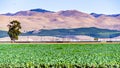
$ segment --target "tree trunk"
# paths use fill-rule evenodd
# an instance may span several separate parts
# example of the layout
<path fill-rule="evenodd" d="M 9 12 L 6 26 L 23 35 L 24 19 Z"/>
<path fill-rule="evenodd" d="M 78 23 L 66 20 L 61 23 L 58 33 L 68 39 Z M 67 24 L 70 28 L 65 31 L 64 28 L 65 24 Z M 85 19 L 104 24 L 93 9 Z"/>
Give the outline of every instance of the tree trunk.
<path fill-rule="evenodd" d="M 15 43 L 15 39 L 13 39 L 12 38 L 11 43 Z"/>

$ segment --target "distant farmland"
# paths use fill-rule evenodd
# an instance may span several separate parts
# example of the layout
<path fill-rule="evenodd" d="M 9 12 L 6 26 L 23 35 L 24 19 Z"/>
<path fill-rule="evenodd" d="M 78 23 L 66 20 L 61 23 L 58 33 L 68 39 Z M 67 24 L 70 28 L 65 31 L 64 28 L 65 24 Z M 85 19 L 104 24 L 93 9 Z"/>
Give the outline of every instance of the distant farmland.
<path fill-rule="evenodd" d="M 103 68 L 107 67 L 109 68 L 113 67 L 116 68 L 120 67 L 120 45 L 119 43 L 117 44 L 0 44 L 0 67 L 34 67 L 49 68 L 54 67 L 59 68 L 57 67 L 66 68 L 85 67 L 99 67 Z"/>

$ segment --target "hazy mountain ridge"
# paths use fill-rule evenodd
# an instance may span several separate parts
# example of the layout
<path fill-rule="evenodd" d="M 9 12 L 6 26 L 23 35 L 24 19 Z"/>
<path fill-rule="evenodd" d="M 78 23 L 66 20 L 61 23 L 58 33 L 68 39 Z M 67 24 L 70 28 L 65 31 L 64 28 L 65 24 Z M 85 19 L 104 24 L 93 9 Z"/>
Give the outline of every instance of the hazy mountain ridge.
<path fill-rule="evenodd" d="M 8 37 L 8 35 L 7 31 L 0 30 L 0 38 L 7 37 Z"/>
<path fill-rule="evenodd" d="M 119 37 L 120 35 L 120 31 L 114 30 L 103 29 L 92 27 L 88 28 L 80 28 L 66 29 L 50 29 L 52 30 L 44 29 L 40 30 L 36 31 L 37 30 L 26 32 L 27 33 L 22 33 L 21 36 L 49 36 L 63 38 L 67 37 L 72 38 L 74 38 L 76 36 L 81 36 L 79 35 L 83 36 L 81 35 L 85 36 L 88 36 L 96 38 L 110 38 Z M 8 35 L 6 31 L 0 31 L 0 38 L 4 37 L 8 37 Z"/>
<path fill-rule="evenodd" d="M 45 30 L 45 29 L 37 31 L 31 31 L 24 34 L 28 35 L 43 36 L 51 36 L 60 37 L 64 37 L 69 36 L 70 37 L 79 35 L 83 35 L 92 37 L 97 38 L 112 38 L 120 36 L 120 31 L 115 30 L 101 29 L 93 27 L 89 27 L 91 28 L 81 28 L 67 29 L 59 29 Z"/>
<path fill-rule="evenodd" d="M 43 13 L 48 12 L 54 12 L 52 11 L 47 10 L 43 9 L 38 9 L 40 8 L 36 9 L 32 9 L 29 11 L 39 12 Z"/>
<path fill-rule="evenodd" d="M 120 15 L 120 14 L 110 14 L 112 15 L 100 14 L 93 13 L 89 14 L 97 18 L 98 17 L 102 16 L 113 17 L 119 17 Z"/>
<path fill-rule="evenodd" d="M 43 9 L 30 9 L 32 10 L 20 11 L 19 11 L 15 13 L 9 13 L 3 14 L 1 15 L 12 16 L 31 16 L 37 13 L 44 13 L 48 12 L 53 13 L 53 11 L 51 11 Z"/>
<path fill-rule="evenodd" d="M 19 14 L 27 16 L 25 15 L 30 16 L 32 15 L 28 13 L 32 13 L 34 12 L 41 13 L 48 13 L 46 12 L 51 13 L 56 13 L 54 11 L 44 10 L 46 9 L 42 9 L 36 8 L 38 9 L 32 9 L 24 11 L 19 11 L 15 13 L 9 13 L 3 14 L 1 15 L 12 16 L 19 15 Z M 79 16 L 77 15 L 82 16 L 88 17 L 85 15 L 88 13 L 81 12 L 77 10 L 66 10 L 57 12 L 58 13 L 61 15 L 66 16 Z M 103 16 L 114 17 L 119 17 L 120 15 L 120 14 L 110 14 L 112 15 L 102 14 L 92 13 L 87 15 L 92 15 L 94 17 L 99 17 L 105 15 Z"/>
<path fill-rule="evenodd" d="M 75 10 L 68 10 L 56 12 L 51 11 L 47 10 L 39 9 L 31 9 L 31 12 L 30 10 L 17 12 L 15 14 L 11 15 L 10 13 L 5 15 L 6 14 L 4 14 L 0 16 L 0 20 L 2 25 L 0 25 L 1 30 L 7 30 L 8 28 L 6 26 L 9 22 L 13 20 L 17 20 L 21 22 L 22 27 L 22 31 L 30 31 L 34 30 L 47 29 L 59 29 L 63 28 L 67 29 L 74 28 L 94 27 L 113 30 L 119 30 L 120 32 L 120 18 L 119 14 L 114 15 L 110 16 L 112 15 L 99 14 L 101 15 L 97 14 L 89 14 Z M 98 15 L 100 16 L 97 16 Z"/>

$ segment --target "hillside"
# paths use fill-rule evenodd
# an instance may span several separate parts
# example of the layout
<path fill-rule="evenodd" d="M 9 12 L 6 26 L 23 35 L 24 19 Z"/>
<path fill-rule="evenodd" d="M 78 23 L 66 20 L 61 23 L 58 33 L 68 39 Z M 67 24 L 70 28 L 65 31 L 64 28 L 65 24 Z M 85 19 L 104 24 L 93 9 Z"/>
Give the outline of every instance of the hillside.
<path fill-rule="evenodd" d="M 0 30 L 0 38 L 7 37 L 8 37 L 8 35 L 6 31 L 4 31 Z"/>
<path fill-rule="evenodd" d="M 96 38 L 112 38 L 120 36 L 120 31 L 112 30 L 105 29 L 101 29 L 93 27 L 89 28 L 81 28 L 67 29 L 57 29 L 45 30 L 45 29 L 37 31 L 30 31 L 26 33 L 23 34 L 23 36 L 50 36 L 63 38 L 66 37 L 73 37 L 73 39 L 75 35 L 76 36 L 81 35 L 88 36 Z"/>
<path fill-rule="evenodd" d="M 66 29 L 45 29 L 39 30 L 35 31 L 37 30 L 26 32 L 21 34 L 21 36 L 46 36 L 53 37 L 66 38 L 66 37 L 71 38 L 75 38 L 77 36 L 82 36 L 80 37 L 85 36 L 87 36 L 95 38 L 110 38 L 119 37 L 120 35 L 120 31 L 114 30 L 103 29 L 92 27 L 88 28 L 80 28 Z M 0 31 L 0 38 L 7 37 L 8 37 L 8 35 L 6 31 Z"/>
<path fill-rule="evenodd" d="M 78 28 L 82 28 L 93 27 L 105 29 L 118 30 L 120 31 L 120 18 L 119 14 L 109 15 L 101 14 L 97 17 L 95 17 L 99 14 L 89 14 L 75 10 L 67 10 L 55 12 L 47 10 L 39 9 L 30 9 L 32 10 L 20 11 L 19 11 L 13 14 L 4 14 L 0 15 L 0 23 L 3 25 L 0 25 L 1 30 L 8 30 L 8 28 L 6 26 L 9 22 L 13 20 L 17 20 L 21 22 L 22 27 L 22 31 L 25 32 L 26 32 L 34 30 L 47 29 L 60 29 L 64 28 L 65 29 Z"/>

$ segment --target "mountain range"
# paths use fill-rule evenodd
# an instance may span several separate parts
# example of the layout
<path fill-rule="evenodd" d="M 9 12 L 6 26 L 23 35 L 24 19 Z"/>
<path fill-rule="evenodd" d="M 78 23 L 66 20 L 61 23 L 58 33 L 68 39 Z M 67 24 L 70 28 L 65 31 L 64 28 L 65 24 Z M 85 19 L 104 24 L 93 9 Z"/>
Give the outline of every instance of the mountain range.
<path fill-rule="evenodd" d="M 24 11 L 19 11 L 15 13 L 9 13 L 3 14 L 1 15 L 12 16 L 20 16 L 18 15 L 23 16 L 31 16 L 35 14 L 36 12 L 36 14 L 39 13 L 44 13 L 48 12 L 53 13 L 53 11 L 49 11 L 44 9 L 30 9 L 32 10 Z"/>
<path fill-rule="evenodd" d="M 37 31 L 30 31 L 21 35 L 26 36 L 49 36 L 58 37 L 62 38 L 70 36 L 69 37 L 79 36 L 77 35 L 83 35 L 92 37 L 97 38 L 112 38 L 120 36 L 120 31 L 115 30 L 101 29 L 93 27 L 89 27 L 91 28 L 81 28 L 67 29 L 57 29 L 45 30 L 45 29 Z"/>
<path fill-rule="evenodd" d="M 2 27 L 5 31 L 7 28 L 4 28 L 7 26 L 2 26 L 5 24 L 10 22 L 8 21 L 16 20 L 20 21 L 23 27 L 23 29 L 21 30 L 27 31 L 34 30 L 45 29 L 49 29 L 66 28 L 73 28 L 90 27 L 94 27 L 107 29 L 116 30 L 120 30 L 120 14 L 107 15 L 103 14 L 99 14 L 93 13 L 89 14 L 75 10 L 67 10 L 55 12 L 47 10 L 41 9 L 30 9 L 32 10 L 20 11 L 19 11 L 13 14 L 10 13 L 2 14 L 0 16 L 1 23 L 4 24 L 0 26 L 1 29 Z"/>
<path fill-rule="evenodd" d="M 72 38 L 71 37 L 75 38 L 73 37 L 77 36 L 81 36 L 79 35 L 83 36 L 81 35 L 88 36 L 96 38 L 112 38 L 120 36 L 120 31 L 115 30 L 101 29 L 93 27 L 89 27 L 91 28 L 81 28 L 67 29 L 52 29 L 50 30 L 44 29 L 37 31 L 31 31 L 24 33 L 21 34 L 21 36 L 49 36 L 63 38 L 68 37 Z M 4 37 L 8 37 L 7 32 L 5 31 L 0 31 L 0 38 Z"/>
<path fill-rule="evenodd" d="M 92 13 L 90 14 L 86 13 L 76 10 L 63 10 L 56 12 L 43 9 L 30 9 L 32 10 L 19 11 L 15 13 L 11 13 L 1 14 L 0 17 L 0 21 L 1 25 L 0 26 L 0 30 L 5 31 L 9 30 L 8 29 L 6 26 L 9 22 L 13 20 L 17 20 L 21 22 L 22 28 L 22 32 L 24 33 L 28 33 L 32 31 L 35 32 L 39 33 L 35 35 L 39 35 L 41 33 L 38 31 L 43 30 L 52 30 L 53 32 L 58 29 L 58 31 L 62 29 L 67 29 L 69 32 L 69 29 L 86 28 L 87 28 L 86 32 L 87 31 L 91 31 L 91 30 L 88 29 L 88 28 L 94 27 L 94 29 L 107 29 L 113 31 L 111 30 L 118 32 L 120 31 L 120 14 L 113 14 L 109 15 L 103 14 Z M 120 34 L 118 33 L 114 36 L 119 36 Z M 92 31 L 93 32 L 93 35 L 95 31 Z M 62 32 L 59 34 L 63 34 Z M 65 34 L 67 34 L 66 31 Z"/>
<path fill-rule="evenodd" d="M 46 9 L 41 9 L 37 8 L 39 9 L 33 9 L 25 11 L 19 11 L 15 13 L 9 13 L 3 14 L 1 15 L 12 16 L 20 15 L 20 14 L 24 16 L 28 15 L 26 16 L 32 16 L 32 14 L 28 14 L 33 12 L 36 13 L 34 12 L 44 13 L 48 12 L 52 13 L 56 13 L 54 11 L 44 10 Z M 65 16 L 70 16 L 72 14 L 76 14 L 77 15 L 78 14 L 79 16 L 79 11 L 75 10 L 72 12 L 72 9 L 71 11 L 69 10 L 65 10 L 67 11 L 62 11 L 61 14 Z M 102 16 L 102 15 L 110 17 L 119 17 L 120 15 L 120 14 L 113 14 L 109 15 L 101 14 L 92 13 L 89 15 L 91 15 L 97 18 L 98 17 Z M 65 12 L 68 11 L 70 12 Z M 28 12 L 30 13 L 27 13 Z"/>

